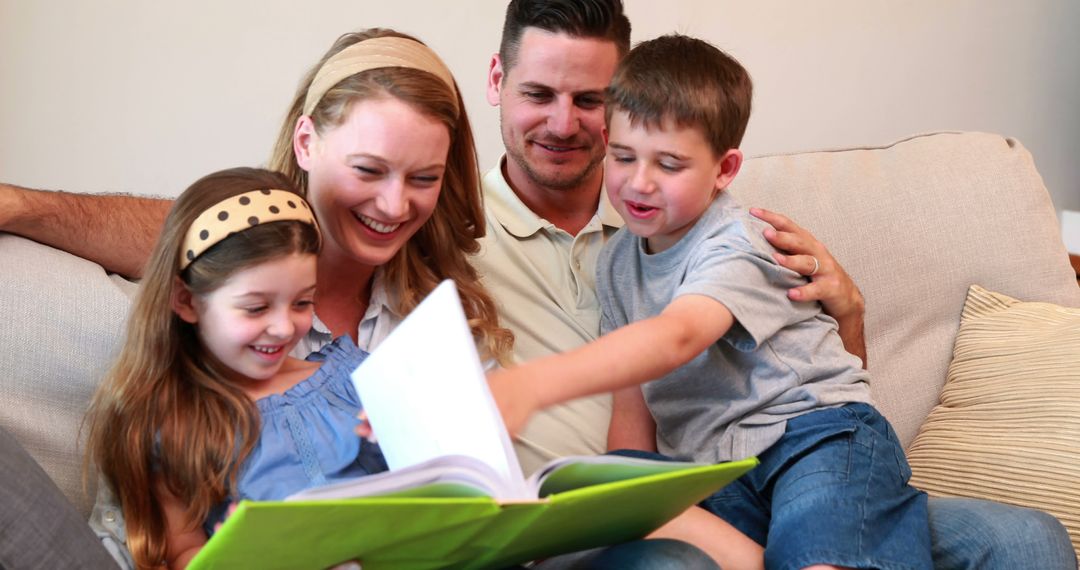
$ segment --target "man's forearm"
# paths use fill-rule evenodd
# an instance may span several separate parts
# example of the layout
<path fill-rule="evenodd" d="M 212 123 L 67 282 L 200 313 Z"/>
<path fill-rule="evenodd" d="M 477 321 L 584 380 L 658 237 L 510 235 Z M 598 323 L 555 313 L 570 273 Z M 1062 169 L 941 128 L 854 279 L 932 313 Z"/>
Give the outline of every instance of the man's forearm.
<path fill-rule="evenodd" d="M 16 234 L 69 252 L 100 264 L 108 271 L 131 277 L 140 277 L 145 263 L 155 243 L 171 204 L 170 200 L 120 195 L 75 194 L 64 192 L 40 191 L 0 184 L 0 231 Z"/>
<path fill-rule="evenodd" d="M 866 369 L 868 365 L 867 353 L 864 332 L 864 313 L 860 310 L 859 312 L 838 318 L 839 333 L 845 349 L 852 354 L 860 358 L 863 368 Z"/>

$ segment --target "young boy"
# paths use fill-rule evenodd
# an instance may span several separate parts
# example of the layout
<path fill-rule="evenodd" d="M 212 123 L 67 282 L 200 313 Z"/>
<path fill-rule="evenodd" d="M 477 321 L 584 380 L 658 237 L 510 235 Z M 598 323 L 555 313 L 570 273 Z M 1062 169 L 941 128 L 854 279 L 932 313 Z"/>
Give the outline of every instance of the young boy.
<path fill-rule="evenodd" d="M 616 390 L 609 444 L 711 463 L 758 455 L 761 465 L 701 504 L 764 547 L 768 568 L 932 568 L 925 494 L 908 485 L 909 470 L 901 447 L 886 419 L 871 406 L 868 379 L 857 358 L 844 351 L 835 322 L 815 303 L 791 303 L 785 292 L 804 278 L 774 262 L 775 250 L 763 239 L 760 224 L 724 192 L 744 159 L 738 149 L 750 115 L 751 81 L 743 66 L 706 42 L 682 36 L 666 36 L 637 45 L 620 64 L 607 95 L 608 152 L 605 175 L 608 196 L 627 224 L 607 244 L 598 263 L 597 286 L 603 313 L 601 338 L 579 349 L 490 375 L 492 390 L 512 432 L 537 408 L 588 394 Z"/>

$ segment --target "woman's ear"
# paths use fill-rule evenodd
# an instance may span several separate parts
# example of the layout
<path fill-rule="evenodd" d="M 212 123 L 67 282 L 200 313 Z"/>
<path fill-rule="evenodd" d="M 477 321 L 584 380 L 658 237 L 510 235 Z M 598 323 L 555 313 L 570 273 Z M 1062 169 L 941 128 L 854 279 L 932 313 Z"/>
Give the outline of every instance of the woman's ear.
<path fill-rule="evenodd" d="M 313 123 L 310 117 L 306 115 L 301 115 L 296 124 L 294 131 L 293 140 L 294 154 L 298 164 L 304 171 L 310 171 L 312 167 L 312 158 L 314 147 L 318 141 L 318 136 Z"/>
<path fill-rule="evenodd" d="M 194 305 L 194 295 L 179 276 L 175 276 L 170 298 L 170 304 L 173 311 L 182 320 L 191 324 L 196 324 L 198 320 L 198 313 Z"/>

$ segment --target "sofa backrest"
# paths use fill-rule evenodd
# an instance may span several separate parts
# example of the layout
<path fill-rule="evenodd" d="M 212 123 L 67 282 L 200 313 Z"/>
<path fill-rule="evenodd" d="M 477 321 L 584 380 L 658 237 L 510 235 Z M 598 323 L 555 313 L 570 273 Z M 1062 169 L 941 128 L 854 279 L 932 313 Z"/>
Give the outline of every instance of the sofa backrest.
<path fill-rule="evenodd" d="M 875 399 L 907 446 L 938 397 L 949 361 L 967 288 L 972 282 L 1016 298 L 1080 306 L 1080 293 L 1066 255 L 1051 202 L 1028 152 L 1015 140 L 982 133 L 940 133 L 910 138 L 888 146 L 759 157 L 747 161 L 731 190 L 745 206 L 763 206 L 787 214 L 824 241 L 865 293 L 869 359 Z M 94 263 L 15 236 L 0 233 L 0 426 L 16 437 L 85 514 L 91 503 L 81 488 L 80 424 L 88 401 L 118 344 L 135 285 L 106 273 Z"/>
<path fill-rule="evenodd" d="M 1047 301 L 1080 307 L 1080 292 L 1061 238 L 1056 214 L 1029 152 L 1018 141 L 993 134 L 943 132 L 912 137 L 889 145 L 759 157 L 747 161 L 730 190 L 745 206 L 762 206 L 788 215 L 823 241 L 856 281 L 866 299 L 866 333 L 873 394 L 877 405 L 892 422 L 905 446 L 910 443 L 928 412 L 935 405 L 944 382 L 967 289 L 972 283 L 1023 300 Z"/>

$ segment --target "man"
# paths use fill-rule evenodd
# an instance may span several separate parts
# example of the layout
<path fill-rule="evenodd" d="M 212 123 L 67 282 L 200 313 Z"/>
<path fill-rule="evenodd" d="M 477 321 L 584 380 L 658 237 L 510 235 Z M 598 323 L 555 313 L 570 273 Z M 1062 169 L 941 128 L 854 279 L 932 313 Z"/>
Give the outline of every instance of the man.
<path fill-rule="evenodd" d="M 499 106 L 506 157 L 482 179 L 488 227 L 482 250 L 473 260 L 500 305 L 500 316 L 515 333 L 515 358 L 522 361 L 574 348 L 596 338 L 600 326 L 594 279 L 596 258 L 606 239 L 623 224 L 602 191 L 605 148 L 603 96 L 619 60 L 629 49 L 630 26 L 618 1 L 592 0 L 510 2 L 499 53 L 491 61 L 487 96 L 490 103 Z M 766 213 L 761 216 L 787 231 L 766 234 L 778 248 L 799 254 L 786 257 L 787 266 L 803 274 L 816 270 L 813 283 L 792 292 L 793 299 L 820 301 L 840 325 L 846 349 L 866 360 L 862 335 L 863 299 L 853 282 L 818 241 L 783 217 Z M 610 416 L 609 397 L 596 397 L 549 409 L 533 421 L 520 436 L 518 451 L 527 472 L 547 461 L 562 455 L 601 453 Z"/>
<path fill-rule="evenodd" d="M 489 67 L 488 102 L 499 107 L 506 155 L 483 179 L 488 234 L 474 262 L 496 299 L 504 322 L 515 334 L 515 358 L 522 361 L 574 348 L 595 338 L 599 331 L 599 310 L 595 293 L 594 273 L 598 250 L 622 222 L 602 193 L 604 145 L 603 94 L 619 60 L 629 49 L 630 26 L 619 0 L 512 0 L 507 9 L 501 44 Z M 930 499 L 930 513 L 935 565 L 939 568 L 1075 568 L 1064 527 L 1047 514 L 982 501 Z M 773 245 L 792 254 L 784 257 L 783 264 L 813 279 L 812 283 L 788 293 L 793 300 L 819 301 L 838 322 L 845 347 L 866 361 L 862 330 L 863 300 L 856 287 L 823 246 L 808 233 L 781 216 L 762 211 L 760 216 L 778 229 L 765 235 Z M 606 434 L 610 411 L 609 397 L 595 397 L 576 401 L 538 413 L 522 432 L 516 447 L 526 472 L 559 455 L 597 453 L 620 446 L 620 433 Z"/>

